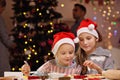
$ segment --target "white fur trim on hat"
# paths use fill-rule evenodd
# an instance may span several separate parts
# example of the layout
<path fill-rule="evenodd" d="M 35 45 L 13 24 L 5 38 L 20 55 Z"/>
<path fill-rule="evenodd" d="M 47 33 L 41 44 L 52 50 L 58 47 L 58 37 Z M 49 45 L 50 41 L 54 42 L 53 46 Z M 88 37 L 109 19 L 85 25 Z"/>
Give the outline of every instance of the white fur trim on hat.
<path fill-rule="evenodd" d="M 64 38 L 60 40 L 54 45 L 54 47 L 52 49 L 53 54 L 55 55 L 57 53 L 58 49 L 60 46 L 61 45 L 65 43 L 71 44 L 74 48 L 75 50 L 75 45 L 72 39 L 68 38 Z"/>
<path fill-rule="evenodd" d="M 87 27 L 85 27 L 80 29 L 77 31 L 77 35 L 78 37 L 81 33 L 85 32 L 89 33 L 93 35 L 97 38 L 99 38 L 97 31 L 94 29 L 92 29 L 92 30 Z"/>

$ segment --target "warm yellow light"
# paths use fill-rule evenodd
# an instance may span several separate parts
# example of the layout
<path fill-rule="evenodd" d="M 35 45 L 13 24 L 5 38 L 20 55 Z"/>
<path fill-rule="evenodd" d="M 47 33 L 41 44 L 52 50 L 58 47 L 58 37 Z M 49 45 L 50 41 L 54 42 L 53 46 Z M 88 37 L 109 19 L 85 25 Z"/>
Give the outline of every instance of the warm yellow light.
<path fill-rule="evenodd" d="M 31 41 L 32 41 L 32 39 L 28 39 Z"/>
<path fill-rule="evenodd" d="M 33 50 L 32 48 L 32 52 L 35 52 L 34 48 Z"/>
<path fill-rule="evenodd" d="M 106 5 L 107 3 L 106 4 L 105 0 L 103 4 Z"/>
<path fill-rule="evenodd" d="M 34 48 L 37 46 L 33 45 Z"/>
<path fill-rule="evenodd" d="M 53 31 L 54 30 L 51 30 L 51 34 Z"/>
<path fill-rule="evenodd" d="M 21 71 L 21 68 L 19 68 L 19 71 Z"/>
<path fill-rule="evenodd" d="M 26 15 L 26 12 L 23 12 L 24 15 Z"/>
<path fill-rule="evenodd" d="M 37 55 L 37 52 L 33 53 L 36 55 Z"/>
<path fill-rule="evenodd" d="M 27 25 L 28 27 L 28 24 L 26 22 L 23 27 L 26 28 Z"/>
<path fill-rule="evenodd" d="M 25 26 L 28 26 L 27 22 L 26 24 L 25 22 Z"/>
<path fill-rule="evenodd" d="M 12 71 L 16 70 L 14 69 L 16 68 L 12 68 Z"/>
<path fill-rule="evenodd" d="M 24 50 L 25 51 L 27 51 L 26 47 Z"/>
<path fill-rule="evenodd" d="M 28 56 L 29 57 L 31 57 L 30 53 Z"/>
<path fill-rule="evenodd" d="M 106 11 L 103 11 L 103 13 L 106 13 Z"/>
<path fill-rule="evenodd" d="M 111 27 L 108 27 L 108 30 L 111 30 Z"/>
<path fill-rule="evenodd" d="M 51 53 L 48 53 L 49 56 Z"/>
<path fill-rule="evenodd" d="M 26 58 L 29 60 L 30 60 L 30 57 Z"/>
<path fill-rule="evenodd" d="M 108 16 L 110 16 L 110 13 L 107 13 Z"/>
<path fill-rule="evenodd" d="M 24 38 L 27 38 L 26 34 L 25 36 L 24 34 Z"/>
<path fill-rule="evenodd" d="M 61 6 L 62 7 L 66 6 L 62 3 Z"/>
<path fill-rule="evenodd" d="M 50 21 L 50 25 L 53 25 L 52 21 L 51 23 Z"/>
<path fill-rule="evenodd" d="M 37 61 L 36 59 L 36 63 L 39 63 L 38 59 Z"/>
<path fill-rule="evenodd" d="M 42 15 L 42 13 L 39 13 L 39 15 Z"/>
<path fill-rule="evenodd" d="M 48 34 L 49 33 L 52 31 L 48 30 Z"/>
<path fill-rule="evenodd" d="M 36 11 L 39 11 L 39 8 L 37 8 Z"/>
<path fill-rule="evenodd" d="M 26 42 L 25 40 L 25 44 L 28 44 L 27 40 Z"/>

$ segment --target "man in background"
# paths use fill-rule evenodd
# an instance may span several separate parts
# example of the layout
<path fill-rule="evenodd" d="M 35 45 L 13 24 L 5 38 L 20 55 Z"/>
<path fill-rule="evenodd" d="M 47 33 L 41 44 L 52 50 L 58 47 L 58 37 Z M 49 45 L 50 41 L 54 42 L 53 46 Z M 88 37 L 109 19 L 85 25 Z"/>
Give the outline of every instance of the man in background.
<path fill-rule="evenodd" d="M 77 36 L 76 33 L 78 31 L 76 31 L 81 22 L 81 21 L 85 19 L 86 11 L 85 5 L 84 7 L 83 5 L 76 3 L 78 4 L 74 4 L 73 13 L 73 17 L 75 20 L 74 24 L 71 28 L 71 32 L 74 33 L 75 36 Z M 75 53 L 77 51 L 79 44 L 76 44 L 76 48 Z"/>
<path fill-rule="evenodd" d="M 0 0 L 0 77 L 4 76 L 4 71 L 10 71 L 10 67 L 9 60 L 10 54 L 9 49 L 15 48 L 16 46 L 17 45 L 10 40 L 6 30 L 6 26 L 4 20 L 1 15 L 4 10 L 6 5 L 6 1 L 4 0 Z"/>

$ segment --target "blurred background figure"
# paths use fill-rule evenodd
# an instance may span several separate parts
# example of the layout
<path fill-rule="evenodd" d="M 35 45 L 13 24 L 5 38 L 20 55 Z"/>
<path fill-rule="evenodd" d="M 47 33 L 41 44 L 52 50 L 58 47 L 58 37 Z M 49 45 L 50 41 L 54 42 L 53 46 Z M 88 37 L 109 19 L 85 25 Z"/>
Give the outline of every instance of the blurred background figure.
<path fill-rule="evenodd" d="M 4 10 L 6 5 L 6 1 L 4 0 L 0 0 L 0 77 L 3 76 L 4 76 L 4 71 L 10 71 L 10 67 L 9 60 L 10 54 L 9 49 L 14 48 L 15 48 L 16 44 L 11 41 L 10 40 L 7 33 L 5 24 L 4 20 L 1 15 Z"/>
<path fill-rule="evenodd" d="M 71 32 L 74 33 L 75 37 L 76 35 L 76 31 L 81 22 L 81 21 L 85 19 L 86 11 L 86 10 L 85 6 L 84 6 L 80 4 L 74 4 L 73 13 L 73 17 L 75 20 L 74 24 L 71 28 Z M 79 44 L 74 45 L 76 46 L 75 53 L 78 49 Z"/>

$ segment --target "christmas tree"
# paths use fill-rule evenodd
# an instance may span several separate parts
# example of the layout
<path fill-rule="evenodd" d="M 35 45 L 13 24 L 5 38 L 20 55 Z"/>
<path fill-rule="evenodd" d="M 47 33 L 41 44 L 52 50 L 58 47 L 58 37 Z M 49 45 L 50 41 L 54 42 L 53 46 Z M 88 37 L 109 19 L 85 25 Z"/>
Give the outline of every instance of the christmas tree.
<path fill-rule="evenodd" d="M 11 63 L 11 69 L 12 71 L 16 71 L 20 70 L 21 66 L 24 64 L 24 60 L 26 60 L 29 64 L 31 66 L 31 70 L 35 70 L 39 67 L 45 62 L 48 60 L 53 58 L 53 54 L 51 52 L 51 47 L 53 40 L 53 35 L 58 32 L 63 31 L 69 31 L 68 27 L 65 23 L 61 23 L 59 19 L 63 17 L 62 16 L 59 12 L 55 11 L 55 6 L 56 8 L 58 3 L 57 0 L 13 0 L 14 4 L 13 5 L 14 15 L 12 18 L 14 26 L 14 27 L 12 30 L 11 38 L 15 43 L 16 41 L 17 46 L 15 50 L 13 51 L 12 51 L 10 63 Z"/>

